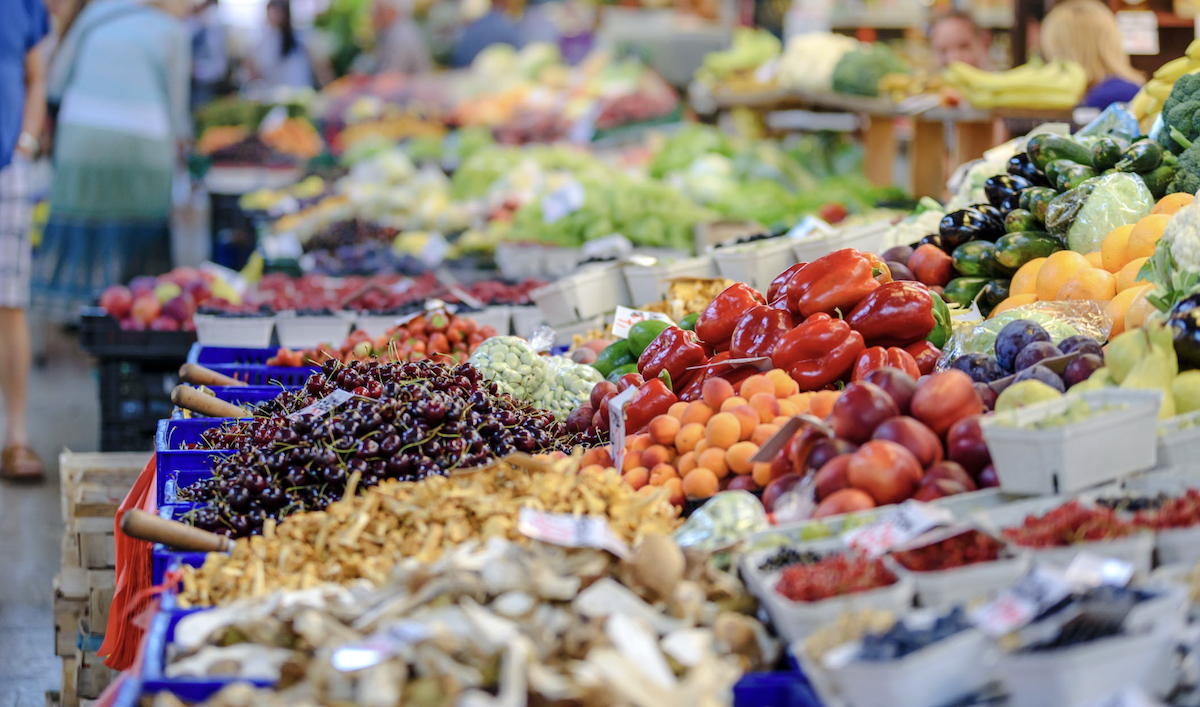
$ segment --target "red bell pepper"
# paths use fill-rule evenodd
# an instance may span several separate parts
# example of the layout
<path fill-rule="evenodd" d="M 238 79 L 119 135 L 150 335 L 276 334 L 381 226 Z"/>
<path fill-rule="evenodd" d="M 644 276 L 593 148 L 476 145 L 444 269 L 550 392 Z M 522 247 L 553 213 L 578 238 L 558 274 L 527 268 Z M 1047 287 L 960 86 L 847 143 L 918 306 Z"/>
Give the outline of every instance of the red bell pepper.
<path fill-rule="evenodd" d="M 645 380 L 640 374 L 634 373 L 629 373 L 619 377 L 617 384 L 617 394 L 620 394 L 630 387 L 640 388 L 644 384 Z"/>
<path fill-rule="evenodd" d="M 808 263 L 801 262 L 791 266 L 774 278 L 768 289 L 767 300 L 772 303 L 781 295 L 785 295 L 788 284 L 794 275 L 806 266 Z"/>
<path fill-rule="evenodd" d="M 811 316 L 781 339 L 772 355 L 773 366 L 788 372 L 804 391 L 820 390 L 849 374 L 855 362 L 865 347 L 862 336 L 842 320 L 833 318 L 823 312 Z"/>
<path fill-rule="evenodd" d="M 626 432 L 632 434 L 640 431 L 653 419 L 659 415 L 667 413 L 671 405 L 678 402 L 678 398 L 667 386 L 663 380 L 654 378 L 643 385 L 625 407 Z"/>
<path fill-rule="evenodd" d="M 701 399 L 703 385 L 707 377 L 707 369 L 699 371 L 692 372 L 700 374 L 689 379 L 684 387 L 677 386 L 673 387 L 680 401 L 689 402 Z"/>
<path fill-rule="evenodd" d="M 883 259 L 874 253 L 864 254 L 871 263 L 876 274 L 874 279 L 881 285 L 893 282 L 894 280 L 889 267 Z"/>
<path fill-rule="evenodd" d="M 922 340 L 905 347 L 906 352 L 913 356 L 921 375 L 930 375 L 935 371 L 937 362 L 941 355 L 940 349 L 932 343 L 926 340 Z"/>
<path fill-rule="evenodd" d="M 879 287 L 860 302 L 846 318 L 851 327 L 863 335 L 864 340 L 873 346 L 896 346 L 903 347 L 926 338 L 936 325 L 932 297 L 926 286 L 914 281 L 890 282 Z"/>
<path fill-rule="evenodd" d="M 858 381 L 870 371 L 881 368 L 890 367 L 899 369 L 911 376 L 914 380 L 920 377 L 921 373 L 914 357 L 902 348 L 871 347 L 864 350 L 856 361 L 851 378 L 852 382 Z"/>
<path fill-rule="evenodd" d="M 791 311 L 771 308 L 766 305 L 759 305 L 747 311 L 738 322 L 731 337 L 729 351 L 733 358 L 740 358 L 770 356 L 779 340 L 796 326 Z"/>
<path fill-rule="evenodd" d="M 779 309 L 791 312 L 788 300 L 785 291 L 772 300 L 771 301 L 768 306 L 774 309 Z"/>
<path fill-rule="evenodd" d="M 694 330 L 701 340 L 720 350 L 726 348 L 736 326 L 742 315 L 749 310 L 766 302 L 760 293 L 745 283 L 736 283 L 723 291 L 699 314 Z"/>
<path fill-rule="evenodd" d="M 694 333 L 672 326 L 662 331 L 647 347 L 642 353 L 638 362 L 639 373 L 648 381 L 659 376 L 662 371 L 667 371 L 672 382 L 683 379 L 689 368 L 702 365 L 707 362 L 708 358 L 700 344 L 696 341 Z"/>
<path fill-rule="evenodd" d="M 843 315 L 851 310 L 868 295 L 881 286 L 876 280 L 876 267 L 870 258 L 855 249 L 850 248 L 833 252 L 812 262 L 793 276 L 787 287 L 787 295 L 790 309 L 799 316 L 807 318 L 819 313 L 833 315 L 839 312 Z"/>

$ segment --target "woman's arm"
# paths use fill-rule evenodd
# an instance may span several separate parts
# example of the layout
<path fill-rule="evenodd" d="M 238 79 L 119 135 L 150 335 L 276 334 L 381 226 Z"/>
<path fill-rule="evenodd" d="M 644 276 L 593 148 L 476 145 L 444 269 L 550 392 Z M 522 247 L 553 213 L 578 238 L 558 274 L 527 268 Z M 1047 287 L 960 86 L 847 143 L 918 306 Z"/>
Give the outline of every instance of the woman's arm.
<path fill-rule="evenodd" d="M 25 98 L 21 134 L 27 134 L 37 139 L 41 134 L 46 115 L 46 105 L 47 95 L 46 74 L 39 44 L 28 51 L 25 57 Z M 19 143 L 16 150 L 27 157 L 33 157 L 32 150 L 24 149 Z"/>

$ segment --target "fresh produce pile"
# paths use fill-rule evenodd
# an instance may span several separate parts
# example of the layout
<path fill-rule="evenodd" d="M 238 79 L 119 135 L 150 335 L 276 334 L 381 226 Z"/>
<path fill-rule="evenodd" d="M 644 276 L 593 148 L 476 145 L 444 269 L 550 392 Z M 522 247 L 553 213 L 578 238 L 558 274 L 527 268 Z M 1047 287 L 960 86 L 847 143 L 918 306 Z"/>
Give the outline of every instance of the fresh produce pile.
<path fill-rule="evenodd" d="M 422 360 L 405 364 L 355 361 L 345 365 L 330 360 L 297 391 L 286 392 L 258 408 L 259 417 L 208 430 L 203 439 L 213 449 L 236 450 L 217 461 L 213 476 L 179 491 L 181 499 L 209 503 L 192 518 L 197 527 L 235 537 L 261 532 L 266 522 L 302 510 L 326 508 L 346 492 L 373 487 L 385 479 L 422 479 L 474 467 L 516 451 L 531 453 L 555 450 L 564 431 L 551 414 L 502 393 L 469 364 L 450 366 Z M 338 390 L 355 394 L 328 416 L 295 413 Z"/>
<path fill-rule="evenodd" d="M 1121 538 L 1139 532 L 1134 525 L 1122 519 L 1114 512 L 1106 508 L 1087 507 L 1077 501 L 1071 501 L 1040 516 L 1028 516 L 1020 526 L 1002 529 L 1005 538 L 1020 546 L 1034 548 L 1060 547 L 1082 543 L 1097 542 Z"/>
<path fill-rule="evenodd" d="M 880 662 L 898 660 L 938 642 L 946 639 L 972 627 L 961 607 L 955 607 L 948 612 L 937 617 L 932 626 L 927 628 L 911 627 L 901 620 L 882 633 L 869 633 L 864 636 L 858 659 L 863 661 Z"/>
<path fill-rule="evenodd" d="M 428 358 L 436 362 L 452 365 L 463 362 L 488 338 L 495 336 L 496 332 L 489 326 L 478 327 L 470 317 L 459 317 L 443 308 L 417 315 L 404 323 L 390 328 L 379 337 L 372 337 L 364 330 L 356 330 L 338 347 L 322 346 L 312 350 L 294 351 L 281 347 L 274 356 L 267 361 L 267 365 L 291 366 L 322 365 L 331 360 L 345 364 L 354 361 L 376 360 L 382 363 L 405 362 Z"/>
<path fill-rule="evenodd" d="M 1069 110 L 1079 104 L 1088 86 L 1087 75 L 1083 67 L 1073 62 L 1056 61 L 1047 63 L 1033 62 L 1002 72 L 985 71 L 960 62 L 952 62 L 942 73 L 943 80 L 973 107 L 983 109 L 1020 107 L 1027 108 Z"/>
<path fill-rule="evenodd" d="M 999 559 L 1005 547 L 1001 542 L 984 533 L 974 530 L 969 531 L 921 548 L 893 553 L 892 557 L 906 569 L 917 572 L 928 572 L 945 570 Z"/>
<path fill-rule="evenodd" d="M 242 296 L 236 289 L 219 276 L 192 268 L 180 267 L 157 277 L 136 277 L 127 286 L 115 285 L 106 289 L 100 296 L 99 305 L 110 316 L 118 321 L 122 329 L 137 331 L 194 331 L 195 327 L 192 317 L 200 307 L 234 308 L 243 303 Z"/>
<path fill-rule="evenodd" d="M 787 599 L 798 602 L 815 602 L 839 596 L 878 589 L 895 583 L 898 578 L 878 559 L 871 559 L 858 553 L 838 553 L 815 563 L 791 565 L 783 569 L 774 590 Z"/>
<path fill-rule="evenodd" d="M 547 357 L 540 355 L 528 342 L 518 337 L 502 336 L 489 338 L 477 347 L 468 361 L 476 370 L 500 392 L 550 412 L 559 419 L 565 418 L 584 401 L 589 400 L 595 385 L 603 379 L 594 367 L 575 363 L 564 357 Z"/>
<path fill-rule="evenodd" d="M 229 572 L 268 558 L 272 569 L 264 589 L 306 589 L 328 580 L 347 585 L 361 577 L 381 585 L 403 557 L 432 563 L 466 541 L 499 538 L 525 543 L 529 540 L 517 529 L 520 509 L 527 506 L 555 513 L 580 513 L 604 517 L 616 537 L 631 543 L 646 535 L 670 532 L 678 523 L 675 509 L 660 498 L 636 494 L 611 474 L 575 474 L 569 459 L 557 465 L 535 466 L 497 462 L 472 473 L 419 480 L 389 479 L 377 486 L 358 490 L 320 509 L 298 510 L 277 525 L 272 518 L 264 524 L 275 536 L 238 544 L 233 554 L 213 558 L 202 567 L 185 569 L 182 600 L 187 605 L 223 604 L 256 593 L 248 574 Z M 313 538 L 328 537 L 333 557 L 321 558 Z M 206 514 L 203 509 L 194 513 L 194 519 Z M 364 535 L 366 526 L 379 529 Z"/>

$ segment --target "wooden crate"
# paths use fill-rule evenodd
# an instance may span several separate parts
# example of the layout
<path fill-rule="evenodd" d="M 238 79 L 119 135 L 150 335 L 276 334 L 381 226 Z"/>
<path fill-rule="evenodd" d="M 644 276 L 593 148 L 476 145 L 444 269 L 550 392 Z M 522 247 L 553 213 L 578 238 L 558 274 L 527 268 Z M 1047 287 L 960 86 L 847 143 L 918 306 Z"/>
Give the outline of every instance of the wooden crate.
<path fill-rule="evenodd" d="M 110 607 L 115 593 L 115 586 L 116 580 L 115 571 L 107 570 L 88 571 L 89 592 L 88 599 L 88 613 L 90 626 L 95 627 L 94 632 L 103 634 L 107 625 Z"/>
<path fill-rule="evenodd" d="M 93 652 L 77 650 L 75 657 L 75 694 L 78 699 L 96 699 L 116 677 L 120 673 L 102 664 L 103 660 Z"/>
<path fill-rule="evenodd" d="M 79 702 L 77 690 L 77 658 L 74 654 L 70 657 L 64 657 L 62 660 L 63 665 L 62 674 L 62 687 L 59 694 L 61 707 L 79 707 Z"/>
<path fill-rule="evenodd" d="M 84 613 L 87 609 L 88 599 L 70 598 L 63 595 L 58 589 L 59 578 L 56 577 L 53 608 L 56 654 L 65 657 L 74 655 L 80 624 Z"/>
<path fill-rule="evenodd" d="M 76 544 L 79 552 L 80 566 L 89 570 L 102 570 L 115 568 L 115 536 L 113 532 L 103 533 L 76 533 Z"/>
<path fill-rule="evenodd" d="M 61 562 L 60 566 L 64 568 L 78 568 L 82 567 L 79 543 L 79 534 L 74 531 L 73 527 L 67 527 L 64 533 L 61 543 Z"/>
<path fill-rule="evenodd" d="M 96 453 L 76 454 L 67 450 L 60 455 L 62 510 L 64 522 L 75 525 L 75 531 L 83 533 L 112 532 L 112 521 L 119 505 L 135 482 L 148 460 L 144 453 Z"/>

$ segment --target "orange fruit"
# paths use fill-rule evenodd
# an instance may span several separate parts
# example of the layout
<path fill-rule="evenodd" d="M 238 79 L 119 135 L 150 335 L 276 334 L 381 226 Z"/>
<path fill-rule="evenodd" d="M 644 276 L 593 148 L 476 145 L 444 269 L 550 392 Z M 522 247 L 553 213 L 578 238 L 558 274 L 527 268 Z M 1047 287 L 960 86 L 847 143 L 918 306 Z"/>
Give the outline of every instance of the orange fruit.
<path fill-rule="evenodd" d="M 774 385 L 776 398 L 785 398 L 793 394 L 798 392 L 798 386 L 794 380 L 782 369 L 772 369 L 764 374 Z"/>
<path fill-rule="evenodd" d="M 1037 289 L 1036 282 L 1039 271 L 1048 258 L 1042 257 L 1033 259 L 1021 266 L 1012 278 L 1010 285 L 1010 295 L 1036 295 Z"/>
<path fill-rule="evenodd" d="M 719 410 L 723 402 L 727 399 L 734 396 L 734 390 L 732 385 L 728 380 L 718 377 L 714 377 L 703 381 L 701 397 L 704 403 L 713 410 Z"/>
<path fill-rule="evenodd" d="M 1116 286 L 1117 292 L 1122 292 L 1143 283 L 1139 283 L 1137 277 L 1144 264 L 1149 260 L 1145 257 L 1140 257 L 1132 260 L 1119 270 L 1116 275 Z"/>
<path fill-rule="evenodd" d="M 995 306 L 988 316 L 989 319 L 1004 311 L 1018 307 L 1035 303 L 1037 300 L 1036 294 L 1023 294 L 1019 295 L 1012 295 Z"/>
<path fill-rule="evenodd" d="M 719 490 L 719 479 L 711 470 L 704 468 L 697 468 L 691 473 L 684 477 L 682 481 L 682 491 L 687 498 L 699 499 L 708 498 L 715 495 Z"/>
<path fill-rule="evenodd" d="M 1127 313 L 1132 302 L 1148 285 L 1142 285 L 1129 288 L 1121 291 L 1105 306 L 1105 314 L 1112 319 L 1112 327 L 1109 334 L 1109 341 L 1124 332 Z"/>
<path fill-rule="evenodd" d="M 738 394 L 742 397 L 748 400 L 761 393 L 775 395 L 775 383 L 763 374 L 755 374 L 745 379 L 742 383 Z"/>
<path fill-rule="evenodd" d="M 1195 198 L 1194 195 L 1183 193 L 1177 193 L 1165 196 L 1156 203 L 1151 212 L 1152 215 L 1161 214 L 1173 215 L 1183 208 L 1192 204 Z"/>
<path fill-rule="evenodd" d="M 688 404 L 680 419 L 681 425 L 686 426 L 693 423 L 706 424 L 714 413 L 714 409 L 710 407 L 701 401 L 693 401 Z"/>
<path fill-rule="evenodd" d="M 818 391 L 813 396 L 810 403 L 809 412 L 813 415 L 819 418 L 824 418 L 830 414 L 834 403 L 841 394 L 836 391 Z"/>
<path fill-rule="evenodd" d="M 1128 224 L 1115 229 L 1106 236 L 1101 245 L 1102 267 L 1107 270 L 1114 273 L 1123 267 L 1129 261 L 1128 248 L 1128 242 L 1130 235 L 1134 228 L 1134 224 Z"/>
<path fill-rule="evenodd" d="M 1085 255 L 1085 256 L 1093 268 L 1104 268 L 1101 251 L 1096 251 Z"/>
<path fill-rule="evenodd" d="M 704 451 L 697 459 L 698 468 L 687 474 L 690 476 L 698 472 L 701 468 L 709 470 L 716 475 L 717 478 L 723 478 L 728 475 L 729 471 L 726 461 L 726 450 L 714 447 Z"/>
<path fill-rule="evenodd" d="M 1167 224 L 1173 216 L 1165 214 L 1154 214 L 1141 219 L 1134 227 L 1129 236 L 1127 258 L 1131 259 L 1152 256 L 1157 242 L 1162 236 Z"/>
<path fill-rule="evenodd" d="M 705 425 L 698 423 L 690 423 L 682 427 L 676 435 L 674 442 L 676 450 L 681 453 L 687 453 L 694 450 L 698 442 L 704 439 L 706 431 Z"/>
<path fill-rule="evenodd" d="M 1079 272 L 1061 286 L 1056 296 L 1057 300 L 1096 300 L 1108 302 L 1116 295 L 1116 276 L 1109 272 L 1098 268 L 1090 268 Z"/>
<path fill-rule="evenodd" d="M 1127 331 L 1136 328 L 1143 327 L 1149 315 L 1158 310 L 1146 298 L 1156 290 L 1153 286 L 1147 286 L 1137 292 L 1127 307 L 1124 322 L 1124 330 Z"/>
<path fill-rule="evenodd" d="M 747 474 L 752 471 L 753 463 L 750 459 L 758 452 L 759 446 L 747 441 L 737 443 L 728 449 L 726 453 L 726 462 L 730 470 L 737 474 Z"/>
<path fill-rule="evenodd" d="M 1036 293 L 1039 301 L 1051 301 L 1056 299 L 1060 288 L 1080 271 L 1093 269 L 1084 255 L 1068 250 L 1056 252 L 1048 256 L 1038 272 L 1036 280 Z"/>

